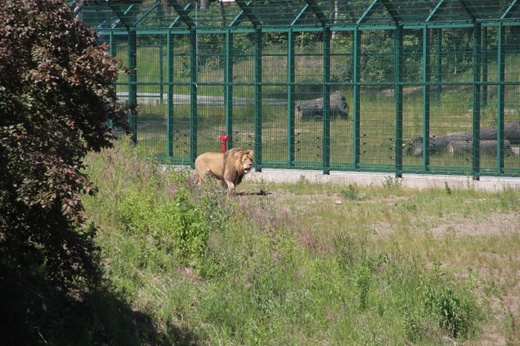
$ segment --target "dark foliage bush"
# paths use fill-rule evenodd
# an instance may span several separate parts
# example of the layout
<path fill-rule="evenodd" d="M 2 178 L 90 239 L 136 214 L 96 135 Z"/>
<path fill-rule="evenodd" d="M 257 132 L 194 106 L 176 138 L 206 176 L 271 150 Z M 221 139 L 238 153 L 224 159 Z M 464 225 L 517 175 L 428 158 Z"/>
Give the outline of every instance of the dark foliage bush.
<path fill-rule="evenodd" d="M 111 85 L 123 67 L 108 54 L 106 47 L 96 45 L 96 33 L 73 18 L 71 11 L 63 0 L 24 1 L 3 1 L 0 10 L 0 294 L 3 298 L 0 302 L 2 312 L 10 305 L 8 292 L 17 292 L 16 297 L 32 297 L 31 301 L 37 303 L 40 292 L 30 290 L 44 287 L 77 297 L 99 278 L 96 247 L 93 239 L 97 228 L 85 220 L 80 196 L 96 192 L 84 170 L 83 158 L 88 152 L 111 146 L 112 134 L 107 124 L 111 120 L 124 127 L 126 115 L 124 109 L 115 102 L 115 93 Z M 31 313 L 29 307 L 23 321 L 17 323 L 29 323 Z"/>

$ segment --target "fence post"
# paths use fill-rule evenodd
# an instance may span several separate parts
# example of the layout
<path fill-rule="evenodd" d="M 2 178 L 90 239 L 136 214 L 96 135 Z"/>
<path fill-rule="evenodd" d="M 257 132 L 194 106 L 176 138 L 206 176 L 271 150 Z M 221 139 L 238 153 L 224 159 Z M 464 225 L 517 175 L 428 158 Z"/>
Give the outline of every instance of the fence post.
<path fill-rule="evenodd" d="M 480 105 L 481 97 L 480 92 L 481 88 L 480 83 L 481 53 L 481 25 L 479 22 L 475 22 L 473 28 L 473 80 L 472 84 L 473 94 L 473 123 L 472 160 L 472 175 L 474 180 L 479 180 L 480 170 Z"/>
<path fill-rule="evenodd" d="M 109 32 L 109 52 L 112 57 L 117 57 L 117 47 L 116 45 L 117 43 L 115 39 L 114 31 L 112 28 Z M 110 119 L 109 121 L 109 125 L 111 129 L 114 129 L 114 124 L 113 119 Z M 117 84 L 114 84 L 116 87 L 117 88 Z"/>
<path fill-rule="evenodd" d="M 353 33 L 353 159 L 354 169 L 358 171 L 360 170 L 359 163 L 360 165 L 360 93 L 361 63 L 361 32 L 357 25 Z"/>
<path fill-rule="evenodd" d="M 402 157 L 403 150 L 402 146 L 403 126 L 403 95 L 402 91 L 403 87 L 402 85 L 403 63 L 403 26 L 401 23 L 397 23 L 394 33 L 394 65 L 395 72 L 394 83 L 394 90 L 396 106 L 395 131 L 395 177 L 402 177 L 403 169 L 403 155 Z"/>
<path fill-rule="evenodd" d="M 330 174 L 330 59 L 330 40 L 331 32 L 329 26 L 325 25 L 323 29 L 323 127 L 322 150 L 322 166 L 323 174 Z"/>
<path fill-rule="evenodd" d="M 262 31 L 260 27 L 256 27 L 255 32 L 255 112 L 255 135 L 254 152 L 255 160 L 254 158 L 255 171 L 261 172 L 262 168 L 262 54 L 263 56 L 262 47 Z"/>
<path fill-rule="evenodd" d="M 166 41 L 167 47 L 166 55 L 167 63 L 167 111 L 167 119 L 166 117 L 167 125 L 166 133 L 167 143 L 167 155 L 170 159 L 173 158 L 174 152 L 173 147 L 174 149 L 173 141 L 174 143 L 173 124 L 173 110 L 174 104 L 173 99 L 174 95 L 173 90 L 173 79 L 174 63 L 173 59 L 174 55 L 173 46 L 172 33 L 171 28 L 168 32 Z"/>
<path fill-rule="evenodd" d="M 288 141 L 288 168 L 290 168 L 294 165 L 295 155 L 295 102 L 294 98 L 295 90 L 295 62 L 294 33 L 291 27 L 288 32 L 287 47 L 288 52 L 287 53 L 288 92 L 288 127 L 287 131 Z"/>
<path fill-rule="evenodd" d="M 225 42 L 224 46 L 225 52 L 224 80 L 224 91 L 225 113 L 225 131 L 229 137 L 229 149 L 233 148 L 233 114 L 232 116 L 233 108 L 233 41 L 233 37 L 230 29 L 228 28 L 225 35 Z"/>
<path fill-rule="evenodd" d="M 165 82 L 164 73 L 165 73 L 164 68 L 163 58 L 164 54 L 164 40 L 163 35 L 160 35 L 159 40 L 159 72 L 160 76 L 159 77 L 160 83 L 159 87 L 160 101 L 161 106 L 164 102 L 164 80 Z M 160 27 L 164 27 L 163 22 L 164 14 L 163 10 L 163 6 L 157 6 L 156 19 L 160 23 Z M 167 30 L 167 35 L 171 34 L 171 30 Z M 155 3 L 160 5 L 160 0 Z M 168 71 L 168 67 L 166 67 L 166 74 Z M 168 80 L 168 76 L 165 78 Z M 167 49 L 169 47 L 167 44 Z"/>
<path fill-rule="evenodd" d="M 132 133 L 133 140 L 137 142 L 137 115 L 136 111 L 137 107 L 137 60 L 136 56 L 137 44 L 137 36 L 136 32 L 134 28 L 128 28 L 128 67 L 129 71 L 128 82 L 128 102 L 130 110 L 129 115 L 129 121 Z"/>
<path fill-rule="evenodd" d="M 197 155 L 197 85 L 198 62 L 197 45 L 197 33 L 196 28 L 192 27 L 189 34 L 190 42 L 190 161 L 193 169 L 194 167 L 194 162 Z"/>
<path fill-rule="evenodd" d="M 504 173 L 504 149 L 503 145 L 504 133 L 504 116 L 505 88 L 504 84 L 505 78 L 505 58 L 504 51 L 505 31 L 503 27 L 503 24 L 500 20 L 498 24 L 497 70 L 497 142 L 497 174 L 500 175 Z"/>
<path fill-rule="evenodd" d="M 423 152 L 422 163 L 424 171 L 428 171 L 430 162 L 429 138 L 430 136 L 430 96 L 431 68 L 430 64 L 431 60 L 431 56 L 430 37 L 428 25 L 423 26 L 423 79 L 423 126 L 422 132 L 423 140 Z"/>

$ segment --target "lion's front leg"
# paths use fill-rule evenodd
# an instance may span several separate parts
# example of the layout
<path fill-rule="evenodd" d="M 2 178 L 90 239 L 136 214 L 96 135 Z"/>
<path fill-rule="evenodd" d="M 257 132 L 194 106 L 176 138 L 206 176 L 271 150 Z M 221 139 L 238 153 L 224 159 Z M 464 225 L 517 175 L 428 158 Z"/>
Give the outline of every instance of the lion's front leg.
<path fill-rule="evenodd" d="M 227 185 L 227 195 L 230 197 L 234 195 L 236 185 L 233 182 L 226 180 L 225 181 Z"/>

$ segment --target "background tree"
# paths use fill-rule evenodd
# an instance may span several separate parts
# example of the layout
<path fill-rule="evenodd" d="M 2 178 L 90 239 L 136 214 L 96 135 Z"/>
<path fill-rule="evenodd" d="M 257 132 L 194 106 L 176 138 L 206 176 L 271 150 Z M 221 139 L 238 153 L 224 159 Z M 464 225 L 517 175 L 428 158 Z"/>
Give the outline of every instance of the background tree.
<path fill-rule="evenodd" d="M 71 11 L 62 0 L 33 1 L 29 0 L 3 1 L 0 10 L 0 290 L 0 294 L 10 283 L 8 278 L 19 283 L 34 280 L 48 280 L 53 286 L 67 292 L 87 287 L 89 283 L 95 283 L 97 277 L 96 248 L 93 238 L 97 228 L 86 223 L 80 198 L 83 194 L 95 192 L 95 188 L 83 171 L 83 159 L 88 152 L 111 146 L 112 133 L 108 125 L 109 120 L 120 126 L 125 126 L 125 110 L 115 102 L 116 94 L 111 85 L 123 67 L 109 55 L 105 46 L 98 46 L 96 33 L 74 19 Z"/>

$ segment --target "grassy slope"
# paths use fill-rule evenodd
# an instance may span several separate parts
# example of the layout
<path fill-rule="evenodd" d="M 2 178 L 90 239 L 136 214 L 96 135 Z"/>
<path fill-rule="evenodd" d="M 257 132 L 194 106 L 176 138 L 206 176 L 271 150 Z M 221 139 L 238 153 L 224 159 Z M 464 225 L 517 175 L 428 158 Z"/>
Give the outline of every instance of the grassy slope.
<path fill-rule="evenodd" d="M 145 343 L 218 344 L 300 345 L 329 344 L 448 344 L 454 337 L 469 344 L 491 343 L 499 344 L 520 342 L 516 328 L 520 316 L 518 297 L 520 198 L 518 190 L 492 194 L 473 191 L 470 183 L 465 191 L 450 190 L 412 191 L 402 189 L 396 181 L 388 180 L 384 187 L 371 187 L 315 185 L 303 181 L 292 185 L 255 185 L 246 181 L 239 188 L 244 194 L 228 201 L 217 186 L 194 187 L 188 171 L 164 172 L 145 162 L 137 151 L 120 145 L 114 150 L 90 157 L 90 173 L 100 187 L 98 197 L 86 201 L 88 212 L 103 230 L 99 237 L 106 264 L 107 278 L 133 309 L 143 314 L 154 328 L 136 332 Z M 190 236 L 205 239 L 201 248 L 192 244 Z M 188 199 L 178 200 L 179 191 L 187 191 Z M 192 215 L 180 223 L 173 215 Z M 189 205 L 183 211 L 179 204 Z M 111 328 L 118 329 L 117 320 Z"/>

